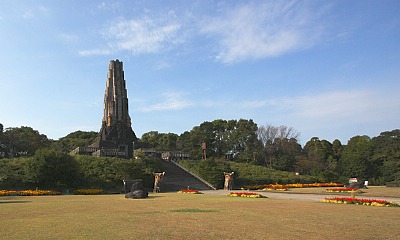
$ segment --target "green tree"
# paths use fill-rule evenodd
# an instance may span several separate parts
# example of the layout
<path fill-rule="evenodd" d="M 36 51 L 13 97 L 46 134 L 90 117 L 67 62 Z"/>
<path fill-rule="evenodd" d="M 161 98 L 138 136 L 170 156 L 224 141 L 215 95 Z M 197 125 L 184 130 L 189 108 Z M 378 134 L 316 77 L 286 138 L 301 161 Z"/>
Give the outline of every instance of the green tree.
<path fill-rule="evenodd" d="M 141 148 L 149 148 L 154 149 L 158 148 L 160 135 L 158 131 L 149 131 L 151 132 L 144 133 L 140 139 L 140 144 L 139 144 Z"/>
<path fill-rule="evenodd" d="M 163 151 L 172 151 L 177 150 L 177 147 L 178 135 L 173 133 L 160 133 L 157 131 L 149 131 L 151 132 L 144 133 L 140 139 L 139 142 L 138 147 L 141 148 L 153 149 Z"/>
<path fill-rule="evenodd" d="M 0 159 L 0 189 L 20 189 L 24 187 L 24 176 L 25 178 L 24 166 L 26 162 L 29 158 L 3 158 L 5 159 Z"/>
<path fill-rule="evenodd" d="M 301 145 L 297 143 L 297 140 L 293 138 L 290 139 L 284 138 L 283 139 L 277 138 L 273 143 L 274 150 L 274 154 L 272 158 L 273 159 L 272 163 L 272 167 L 277 170 L 286 171 L 295 171 L 296 157 L 296 156 L 301 155 Z"/>
<path fill-rule="evenodd" d="M 49 187 L 64 188 L 76 186 L 78 184 L 77 181 L 79 177 L 79 166 L 73 157 L 67 154 L 59 152 L 54 150 L 44 149 L 39 149 L 32 158 L 28 159 L 25 165 L 25 181 L 29 182 L 41 187 Z"/>
<path fill-rule="evenodd" d="M 259 142 L 257 136 L 257 130 L 258 128 L 256 123 L 252 120 L 240 119 L 237 123 L 235 128 L 232 133 L 233 145 L 233 151 L 238 153 L 237 157 L 238 161 L 245 162 L 255 162 L 256 154 L 259 150 Z"/>
<path fill-rule="evenodd" d="M 50 146 L 51 142 L 46 135 L 42 134 L 35 130 L 30 127 L 23 126 L 18 128 L 8 128 L 5 130 L 3 138 L 8 143 L 8 147 L 11 149 L 9 153 L 11 157 L 28 156 L 33 156 L 38 149 L 46 148 Z"/>
<path fill-rule="evenodd" d="M 66 136 L 61 138 L 58 140 L 53 142 L 52 144 L 52 148 L 62 152 L 69 152 L 74 149 L 78 147 L 84 147 L 88 146 L 93 143 L 98 135 L 98 133 L 93 131 L 88 132 L 82 131 L 76 131 L 72 133 L 71 133 Z"/>
<path fill-rule="evenodd" d="M 260 126 L 257 130 L 257 138 L 258 138 L 260 147 L 257 156 L 257 160 L 258 164 L 268 166 L 268 167 L 280 170 L 286 170 L 290 171 L 294 170 L 295 160 L 297 155 L 301 154 L 301 146 L 297 143 L 300 133 L 293 128 L 281 125 L 282 126 L 276 126 L 268 124 L 264 126 Z"/>
<path fill-rule="evenodd" d="M 207 157 L 211 157 L 215 156 L 214 151 L 213 143 L 214 141 L 213 128 L 213 124 L 210 122 L 205 121 L 207 122 L 204 122 L 198 126 L 193 127 L 193 128 L 190 132 L 190 139 L 191 149 L 190 153 L 193 159 L 200 159 L 203 157 L 203 153 L 201 147 L 202 142 L 206 143 L 207 148 L 206 151 Z"/>
<path fill-rule="evenodd" d="M 189 153 L 192 151 L 192 145 L 193 145 L 191 141 L 191 134 L 189 131 L 185 131 L 185 132 L 178 136 L 177 141 L 177 150 Z"/>
<path fill-rule="evenodd" d="M 257 129 L 257 125 L 251 120 L 239 119 L 241 120 L 229 120 L 229 121 L 218 119 L 211 122 L 206 121 L 199 125 L 194 127 L 190 132 L 186 132 L 178 138 L 179 146 L 183 146 L 183 149 L 190 150 L 192 158 L 199 159 L 203 157 L 203 153 L 201 147 L 202 142 L 206 143 L 206 151 L 207 157 L 213 157 L 220 158 L 224 157 L 227 153 L 231 154 L 233 158 L 239 161 L 253 161 L 255 157 L 255 153 L 258 151 L 259 143 L 256 133 Z"/>
<path fill-rule="evenodd" d="M 4 129 L 2 124 L 0 122 L 0 159 L 6 157 L 7 151 L 7 146 L 5 144 L 4 134 L 3 131 Z"/>
<path fill-rule="evenodd" d="M 372 167 L 369 175 L 377 180 L 377 184 L 384 184 L 387 182 L 393 181 L 400 180 L 400 130 L 397 129 L 392 131 L 382 132 L 379 136 L 375 137 L 371 140 L 371 144 L 373 151 L 372 163 Z"/>
<path fill-rule="evenodd" d="M 338 139 L 335 139 L 332 143 L 332 147 L 333 157 L 337 162 L 340 159 L 343 148 L 342 144 L 341 143 Z"/>
<path fill-rule="evenodd" d="M 158 147 L 156 147 L 160 150 L 166 150 L 170 151 L 177 150 L 177 143 L 178 135 L 173 133 L 161 133 L 158 142 Z"/>
<path fill-rule="evenodd" d="M 336 166 L 333 156 L 332 144 L 326 140 L 321 140 L 317 137 L 313 137 L 308 141 L 304 147 L 303 151 L 309 161 L 312 162 L 311 168 L 305 169 L 304 168 L 302 172 L 306 174 L 312 174 L 316 175 L 321 174 L 325 171 L 334 171 Z"/>
<path fill-rule="evenodd" d="M 338 163 L 339 172 L 343 176 L 347 178 L 352 177 L 356 177 L 362 180 L 366 180 L 370 177 L 369 173 L 372 171 L 371 164 L 372 155 L 371 140 L 368 136 L 355 136 L 350 139 L 347 145 L 343 148 L 342 155 Z"/>

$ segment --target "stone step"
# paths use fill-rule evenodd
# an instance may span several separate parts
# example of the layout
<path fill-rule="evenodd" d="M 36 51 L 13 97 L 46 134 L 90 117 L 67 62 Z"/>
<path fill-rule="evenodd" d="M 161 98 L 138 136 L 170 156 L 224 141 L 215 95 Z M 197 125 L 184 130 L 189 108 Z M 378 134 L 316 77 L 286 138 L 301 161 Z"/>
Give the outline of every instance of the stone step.
<path fill-rule="evenodd" d="M 163 192 L 169 192 L 178 191 L 181 189 L 186 189 L 188 188 L 198 190 L 212 190 L 212 188 L 198 179 L 172 163 L 167 161 L 161 160 L 162 162 L 163 171 L 166 171 L 162 181 L 161 190 Z"/>

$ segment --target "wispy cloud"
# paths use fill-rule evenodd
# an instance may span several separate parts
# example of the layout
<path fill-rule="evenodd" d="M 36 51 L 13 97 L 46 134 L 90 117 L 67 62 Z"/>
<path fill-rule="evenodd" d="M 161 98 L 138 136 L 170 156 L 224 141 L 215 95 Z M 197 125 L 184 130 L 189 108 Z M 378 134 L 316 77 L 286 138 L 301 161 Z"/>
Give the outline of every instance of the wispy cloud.
<path fill-rule="evenodd" d="M 292 99 L 286 99 L 282 100 L 282 105 L 293 110 L 293 115 L 304 118 L 317 120 L 336 119 L 341 119 L 345 118 L 350 120 L 353 119 L 358 119 L 361 117 L 366 117 L 375 106 L 373 102 L 375 99 L 373 92 L 357 90 L 355 91 L 335 91 L 313 96 L 304 96 Z"/>
<path fill-rule="evenodd" d="M 317 41 L 320 34 L 319 24 L 314 19 L 317 15 L 305 4 L 292 1 L 271 1 L 260 3 L 249 3 L 237 6 L 232 9 L 224 10 L 221 16 L 203 19 L 200 32 L 214 38 L 218 47 L 216 59 L 221 62 L 226 64 L 230 64 L 247 60 L 258 59 L 276 56 L 295 50 L 306 48 L 312 45 Z"/>
<path fill-rule="evenodd" d="M 70 43 L 75 42 L 76 42 L 80 39 L 79 38 L 77 35 L 65 33 L 62 33 L 58 35 L 58 37 L 61 41 Z"/>
<path fill-rule="evenodd" d="M 78 51 L 78 54 L 82 56 L 86 56 L 99 55 L 109 55 L 113 52 L 111 50 L 107 49 L 102 49 L 98 48 L 96 49 L 84 50 Z"/>
<path fill-rule="evenodd" d="M 323 93 L 316 95 L 307 95 L 290 98 L 281 98 L 261 100 L 248 101 L 236 104 L 242 109 L 268 109 L 286 116 L 288 118 L 296 119 L 300 121 L 311 123 L 320 121 L 329 122 L 341 121 L 352 122 L 376 122 L 389 117 L 398 118 L 398 112 L 393 112 L 393 109 L 400 109 L 400 99 L 397 95 L 386 92 L 382 92 L 369 90 L 347 90 L 345 91 L 335 91 Z"/>
<path fill-rule="evenodd" d="M 33 18 L 35 16 L 32 10 L 27 10 L 22 14 L 22 18 L 26 19 Z"/>
<path fill-rule="evenodd" d="M 161 95 L 164 97 L 164 98 L 162 102 L 151 105 L 141 107 L 139 110 L 142 112 L 165 111 L 170 110 L 179 110 L 190 107 L 194 105 L 194 103 L 189 100 L 187 100 L 183 98 L 186 94 L 185 94 L 178 92 L 167 92 Z"/>
<path fill-rule="evenodd" d="M 25 9 L 22 14 L 21 17 L 25 19 L 30 19 L 35 18 L 39 16 L 48 15 L 50 11 L 49 8 L 48 8 L 44 6 L 39 6 L 29 9 Z"/>
<path fill-rule="evenodd" d="M 112 23 L 105 29 L 102 32 L 103 37 L 107 40 L 107 47 L 89 50 L 83 50 L 78 53 L 83 56 L 94 55 L 107 55 L 111 52 L 118 52 L 127 51 L 136 55 L 143 54 L 148 54 L 164 52 L 183 42 L 182 34 L 179 33 L 181 29 L 181 25 L 175 16 L 174 12 L 169 12 L 167 16 L 155 19 L 145 16 L 137 19 L 123 20 L 119 20 Z"/>
<path fill-rule="evenodd" d="M 180 11 L 178 16 L 174 11 L 168 11 L 156 17 L 149 10 L 137 18 L 129 19 L 119 18 L 100 31 L 105 42 L 104 47 L 97 46 L 95 50 L 85 49 L 79 53 L 84 56 L 93 55 L 104 55 L 110 53 L 128 52 L 135 55 L 146 54 L 156 54 L 165 53 L 172 49 L 180 48 L 180 52 L 184 49 L 194 51 L 200 50 L 199 55 L 210 50 L 217 61 L 226 64 L 232 64 L 244 61 L 277 56 L 293 51 L 310 47 L 318 42 L 323 31 L 320 15 L 321 10 L 305 2 L 289 1 L 266 1 L 260 2 L 256 1 L 236 4 L 232 8 L 232 4 L 218 4 L 222 6 L 212 15 L 205 15 L 193 9 L 187 9 Z M 214 41 L 210 45 L 204 46 L 204 37 Z M 97 8 L 102 9 L 109 4 L 102 2 Z"/>
<path fill-rule="evenodd" d="M 238 106 L 241 108 L 250 109 L 254 109 L 261 108 L 267 105 L 274 105 L 275 100 L 255 100 L 251 101 L 246 101 L 242 102 L 237 105 Z"/>
<path fill-rule="evenodd" d="M 399 111 L 392 111 L 395 109 L 400 109 L 400 100 L 399 96 L 386 92 L 379 92 L 375 90 L 357 90 L 353 91 L 334 92 L 313 97 L 305 97 L 298 99 L 298 103 L 292 103 L 300 109 L 295 114 L 301 117 L 311 119 L 317 119 L 334 121 L 339 120 L 345 120 L 349 122 L 376 122 L 383 121 L 388 118 L 399 118 Z"/>

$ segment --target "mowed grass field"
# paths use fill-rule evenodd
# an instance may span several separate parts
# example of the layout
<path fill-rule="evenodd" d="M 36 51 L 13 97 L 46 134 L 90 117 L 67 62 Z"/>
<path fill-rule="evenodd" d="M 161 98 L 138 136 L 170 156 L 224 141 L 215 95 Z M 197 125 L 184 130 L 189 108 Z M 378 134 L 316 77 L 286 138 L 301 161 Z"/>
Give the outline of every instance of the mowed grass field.
<path fill-rule="evenodd" d="M 0 197 L 0 239 L 400 239 L 400 208 L 379 207 L 363 206 L 292 200 L 281 200 L 269 198 L 254 199 L 246 198 L 239 198 L 210 194 L 197 195 L 173 193 L 150 194 L 148 199 L 125 199 L 123 194 L 85 196 L 75 195 L 24 197 Z"/>

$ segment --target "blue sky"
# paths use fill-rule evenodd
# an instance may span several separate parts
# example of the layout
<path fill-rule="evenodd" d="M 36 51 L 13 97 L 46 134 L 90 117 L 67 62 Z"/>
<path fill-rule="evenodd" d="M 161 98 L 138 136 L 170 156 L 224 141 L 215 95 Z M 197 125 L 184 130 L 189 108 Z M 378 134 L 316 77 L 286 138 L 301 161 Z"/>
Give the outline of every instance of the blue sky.
<path fill-rule="evenodd" d="M 210 0 L 182 1 L 1 1 L 0 16 L 0 122 L 6 127 L 30 126 L 52 139 L 57 139 L 77 130 L 96 131 L 100 129 L 103 111 L 103 99 L 109 61 L 115 59 L 123 61 L 133 128 L 138 136 L 150 131 L 182 133 L 204 122 L 219 119 L 253 119 L 259 126 L 268 124 L 291 126 L 301 133 L 300 141 L 303 145 L 313 136 L 332 141 L 337 138 L 345 144 L 352 137 L 358 135 L 378 136 L 380 132 L 400 128 L 400 1 L 357 1 L 214 1 Z"/>

